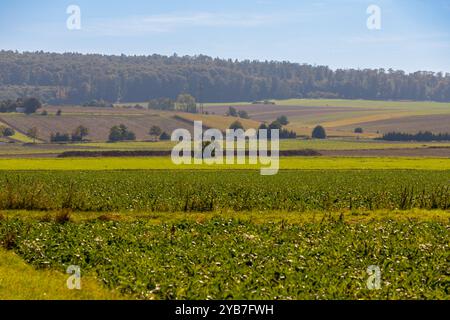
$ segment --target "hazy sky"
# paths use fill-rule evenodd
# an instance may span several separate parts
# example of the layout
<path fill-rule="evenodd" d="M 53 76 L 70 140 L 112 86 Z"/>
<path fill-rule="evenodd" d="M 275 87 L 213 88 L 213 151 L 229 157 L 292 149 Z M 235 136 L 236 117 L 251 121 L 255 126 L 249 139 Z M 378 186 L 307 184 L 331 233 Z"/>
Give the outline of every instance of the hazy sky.
<path fill-rule="evenodd" d="M 334 68 L 391 68 L 409 71 L 424 70 L 450 72 L 450 0 L 208 0 L 129 0 L 125 1 L 101 0 L 42 0 L 38 1 L 2 0 L 0 4 L 0 49 L 28 51 L 74 52 L 116 54 L 174 54 L 185 55 L 204 54 L 215 57 L 244 59 L 279 60 L 313 64 L 328 65 Z M 68 5 L 78 5 L 81 10 L 81 30 L 67 30 L 66 21 L 69 16 L 66 12 Z M 369 16 L 366 11 L 371 4 L 381 7 L 381 30 L 368 30 L 366 23 Z"/>

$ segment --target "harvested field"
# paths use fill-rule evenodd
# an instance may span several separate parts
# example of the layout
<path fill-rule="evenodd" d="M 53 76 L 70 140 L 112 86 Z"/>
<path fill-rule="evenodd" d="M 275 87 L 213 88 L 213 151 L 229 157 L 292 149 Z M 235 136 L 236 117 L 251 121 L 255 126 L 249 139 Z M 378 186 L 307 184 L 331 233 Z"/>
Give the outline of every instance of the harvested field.
<path fill-rule="evenodd" d="M 89 129 L 89 134 L 88 139 L 94 141 L 104 141 L 108 140 L 110 128 L 115 125 L 123 124 L 136 134 L 136 139 L 141 140 L 150 139 L 148 132 L 151 126 L 156 125 L 170 134 L 174 130 L 178 128 L 183 128 L 190 129 L 186 123 L 169 116 L 163 115 L 157 115 L 148 113 L 144 114 L 122 114 L 118 113 L 113 115 L 107 114 L 93 116 L 89 114 L 64 114 L 60 116 L 48 116 L 32 115 L 28 116 L 22 115 L 1 115 L 1 121 L 21 132 L 25 132 L 33 127 L 37 127 L 39 138 L 46 141 L 50 141 L 50 135 L 57 132 L 64 133 L 72 133 L 77 126 L 82 125 Z"/>
<path fill-rule="evenodd" d="M 366 122 L 357 123 L 358 126 L 362 127 L 367 131 L 378 131 L 381 133 L 385 133 L 393 131 L 398 131 L 402 132 L 415 133 L 419 131 L 430 131 L 435 133 L 450 132 L 450 114 L 442 114 L 438 115 L 432 115 L 410 116 Z M 349 126 L 343 126 L 338 128 L 340 129 L 349 130 L 355 127 L 355 125 Z"/>

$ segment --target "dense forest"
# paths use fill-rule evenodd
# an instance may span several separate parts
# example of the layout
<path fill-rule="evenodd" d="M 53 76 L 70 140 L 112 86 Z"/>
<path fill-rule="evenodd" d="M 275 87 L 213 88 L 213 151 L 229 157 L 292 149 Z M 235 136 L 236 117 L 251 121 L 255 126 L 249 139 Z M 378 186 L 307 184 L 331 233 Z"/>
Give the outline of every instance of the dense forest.
<path fill-rule="evenodd" d="M 401 71 L 379 69 L 375 70 L 367 69 L 362 70 L 348 69 L 333 70 L 325 66 L 316 66 L 286 62 L 237 60 L 227 60 L 203 56 L 163 56 L 159 55 L 143 56 L 113 56 L 93 54 L 86 55 L 74 53 L 61 54 L 40 52 L 28 53 L 21 53 L 10 51 L 0 51 L 0 99 L 16 99 L 22 97 L 34 96 L 47 103 L 84 103 L 95 99 L 110 102 L 140 102 L 158 98 L 175 98 L 181 93 L 189 93 L 201 102 L 222 102 L 293 98 L 324 98 L 450 101 L 450 74 L 427 72 L 406 73 Z"/>

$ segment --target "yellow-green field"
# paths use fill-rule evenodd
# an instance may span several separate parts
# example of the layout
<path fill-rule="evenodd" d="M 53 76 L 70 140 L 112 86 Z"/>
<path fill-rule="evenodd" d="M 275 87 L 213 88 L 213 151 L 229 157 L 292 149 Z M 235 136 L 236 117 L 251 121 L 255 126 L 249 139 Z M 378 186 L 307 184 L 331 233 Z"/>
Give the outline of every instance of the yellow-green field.
<path fill-rule="evenodd" d="M 53 158 L 15 159 L 0 159 L 0 170 L 6 171 L 43 170 L 166 170 L 170 169 L 175 170 L 221 170 L 226 169 L 247 170 L 255 170 L 268 165 L 254 165 L 244 164 L 234 165 L 174 165 L 170 157 L 154 157 L 150 158 L 136 157 L 112 157 L 110 158 Z M 450 170 L 450 159 L 440 158 L 398 158 L 392 157 L 378 158 L 374 157 L 360 158 L 326 157 L 280 157 L 280 170 L 336 170 L 359 169 L 367 170 L 400 169 L 429 170 Z"/>

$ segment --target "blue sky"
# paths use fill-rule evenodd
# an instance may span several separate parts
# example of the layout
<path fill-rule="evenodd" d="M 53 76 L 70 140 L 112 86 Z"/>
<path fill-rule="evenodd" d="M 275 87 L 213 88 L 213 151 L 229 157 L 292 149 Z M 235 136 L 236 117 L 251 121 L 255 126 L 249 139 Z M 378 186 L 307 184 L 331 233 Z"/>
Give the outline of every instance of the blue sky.
<path fill-rule="evenodd" d="M 215 57 L 245 59 L 280 60 L 329 66 L 333 68 L 386 68 L 402 69 L 409 72 L 422 70 L 450 72 L 450 0 L 236 0 L 176 0 L 164 1 L 142 0 L 115 1 L 95 0 L 42 0 L 38 1 L 2 0 L 0 4 L 0 49 L 31 51 L 69 52 L 146 55 L 155 53 L 169 55 L 176 53 L 180 55 L 204 54 Z M 81 8 L 81 30 L 67 30 L 66 25 L 66 8 L 73 4 Z M 366 12 L 368 5 L 377 4 L 381 9 L 381 30 L 369 30 L 365 24 L 369 16 Z"/>

